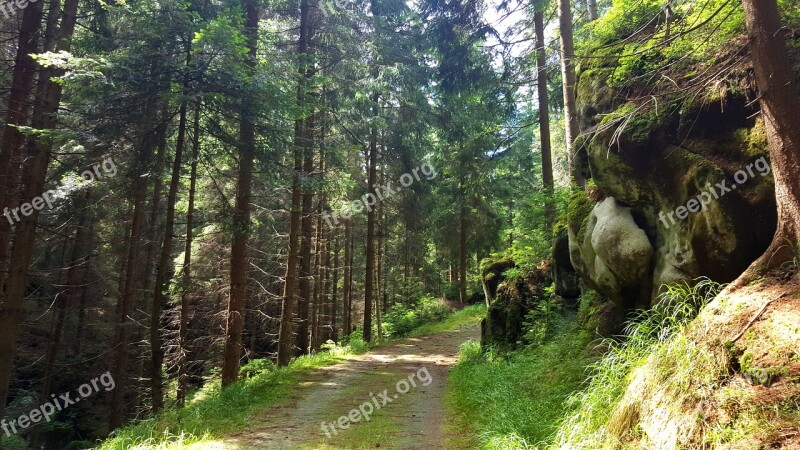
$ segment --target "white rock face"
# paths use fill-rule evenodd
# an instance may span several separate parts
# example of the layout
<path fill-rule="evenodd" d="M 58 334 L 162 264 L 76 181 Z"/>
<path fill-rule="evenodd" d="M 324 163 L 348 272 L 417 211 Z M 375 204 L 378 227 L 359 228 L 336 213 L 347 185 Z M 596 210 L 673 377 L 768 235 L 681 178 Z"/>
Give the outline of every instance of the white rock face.
<path fill-rule="evenodd" d="M 601 293 L 612 298 L 617 297 L 625 288 L 635 288 L 650 272 L 654 250 L 645 232 L 635 222 L 629 208 L 620 206 L 615 199 L 609 197 L 596 205 L 591 213 L 583 241 L 572 244 L 571 253 L 573 265 L 589 279 Z"/>

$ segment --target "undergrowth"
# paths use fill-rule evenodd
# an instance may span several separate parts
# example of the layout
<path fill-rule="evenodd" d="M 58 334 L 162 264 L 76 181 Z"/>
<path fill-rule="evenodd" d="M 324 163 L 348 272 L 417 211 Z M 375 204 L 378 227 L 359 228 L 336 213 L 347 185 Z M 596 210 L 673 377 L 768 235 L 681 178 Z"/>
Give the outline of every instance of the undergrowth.
<path fill-rule="evenodd" d="M 609 419 L 631 380 L 631 373 L 645 362 L 650 355 L 660 352 L 692 352 L 696 351 L 680 332 L 696 317 L 700 310 L 720 292 L 722 287 L 718 284 L 706 279 L 693 286 L 686 283 L 667 286 L 652 309 L 640 312 L 626 327 L 625 339 L 620 341 L 608 340 L 609 352 L 599 361 L 592 365 L 588 384 L 586 388 L 572 395 L 567 403 L 568 414 L 559 426 L 555 442 L 557 448 L 590 449 L 603 448 L 609 436 Z M 694 367 L 671 367 L 670 370 L 681 370 L 688 377 L 694 373 Z M 674 354 L 661 360 L 686 361 Z M 704 355 L 691 355 L 697 359 Z"/>
<path fill-rule="evenodd" d="M 563 414 L 565 401 L 571 393 L 578 389 L 585 378 L 585 368 L 591 361 L 585 349 L 590 340 L 589 334 L 576 329 L 571 320 L 561 319 L 555 325 L 555 336 L 542 345 L 503 355 L 483 352 L 478 342 L 469 341 L 461 346 L 459 364 L 450 372 L 447 401 L 449 410 L 456 413 L 458 427 L 464 428 L 477 437 L 478 442 L 471 444 L 488 449 L 508 449 L 529 448 L 533 444 L 547 439 L 554 431 Z"/>
<path fill-rule="evenodd" d="M 389 308 L 382 318 L 384 334 L 389 337 L 401 337 L 406 336 L 415 329 L 425 324 L 437 322 L 441 322 L 451 314 L 450 308 L 432 297 L 423 297 L 412 305 L 405 305 L 401 303 L 396 304 Z"/>
<path fill-rule="evenodd" d="M 656 304 L 651 310 L 639 312 L 629 323 L 623 337 L 590 345 L 591 338 L 570 313 L 554 321 L 549 313 L 540 317 L 551 324 L 528 323 L 529 331 L 536 335 L 535 343 L 522 350 L 498 355 L 491 349 L 484 349 L 476 342 L 465 343 L 460 350 L 461 360 L 450 374 L 447 400 L 450 411 L 455 412 L 456 426 L 474 436 L 476 441 L 469 444 L 474 447 L 488 449 L 516 449 L 535 448 L 592 449 L 604 448 L 610 438 L 609 427 L 622 427 L 626 424 L 614 424 L 611 419 L 631 380 L 631 374 L 653 355 L 658 355 L 661 362 L 678 361 L 692 361 L 702 365 L 705 357 L 681 332 L 708 302 L 721 290 L 721 286 L 708 280 L 701 280 L 695 285 L 684 283 L 665 287 Z M 694 376 L 696 366 L 679 367 L 658 365 L 657 369 L 665 380 L 668 372 L 678 385 Z M 592 357 L 587 347 L 608 349 L 602 358 Z M 551 327 L 555 332 L 543 340 L 539 330 Z"/>

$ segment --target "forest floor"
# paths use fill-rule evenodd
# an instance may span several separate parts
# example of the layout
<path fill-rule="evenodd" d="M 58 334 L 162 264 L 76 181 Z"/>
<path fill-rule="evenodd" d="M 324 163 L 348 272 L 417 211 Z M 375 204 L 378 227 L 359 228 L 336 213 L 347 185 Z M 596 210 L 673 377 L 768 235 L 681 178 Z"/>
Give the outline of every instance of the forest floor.
<path fill-rule="evenodd" d="M 299 386 L 288 403 L 267 409 L 253 416 L 249 428 L 232 434 L 216 442 L 214 448 L 227 450 L 250 449 L 351 449 L 377 448 L 404 449 L 416 448 L 435 449 L 448 448 L 446 443 L 459 437 L 450 435 L 445 426 L 444 401 L 448 371 L 456 363 L 459 346 L 470 339 L 480 340 L 480 329 L 478 323 L 471 323 L 456 330 L 400 340 L 366 354 L 350 358 L 345 362 L 321 369 Z M 360 405 L 367 414 L 370 408 L 374 409 L 368 422 L 356 414 Z M 348 415 L 358 418 L 358 422 L 340 418 Z M 323 427 L 323 423 L 327 424 L 327 434 Z"/>

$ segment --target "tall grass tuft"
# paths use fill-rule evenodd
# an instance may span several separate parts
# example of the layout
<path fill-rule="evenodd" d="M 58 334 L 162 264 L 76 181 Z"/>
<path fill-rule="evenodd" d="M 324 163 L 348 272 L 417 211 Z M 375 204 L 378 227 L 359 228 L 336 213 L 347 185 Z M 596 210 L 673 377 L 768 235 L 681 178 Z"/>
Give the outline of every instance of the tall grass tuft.
<path fill-rule="evenodd" d="M 692 321 L 702 309 L 722 290 L 723 286 L 708 279 L 700 279 L 693 285 L 686 282 L 663 287 L 657 302 L 652 309 L 640 312 L 630 321 L 625 330 L 626 337 L 622 340 L 610 340 L 606 342 L 610 350 L 606 356 L 590 367 L 591 376 L 586 388 L 572 395 L 568 401 L 568 409 L 572 410 L 561 423 L 555 437 L 555 447 L 569 449 L 591 449 L 604 448 L 609 438 L 608 422 L 615 407 L 623 396 L 630 380 L 630 374 L 647 360 L 648 356 L 662 349 Z"/>

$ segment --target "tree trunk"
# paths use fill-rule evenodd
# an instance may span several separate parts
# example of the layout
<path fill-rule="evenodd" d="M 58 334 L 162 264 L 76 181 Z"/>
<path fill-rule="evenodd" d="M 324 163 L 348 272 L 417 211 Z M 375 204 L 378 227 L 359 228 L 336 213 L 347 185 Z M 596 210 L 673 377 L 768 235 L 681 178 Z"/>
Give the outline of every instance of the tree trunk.
<path fill-rule="evenodd" d="M 797 176 L 800 170 L 800 101 L 795 83 L 780 21 L 779 9 L 775 0 L 742 0 L 761 107 L 769 147 L 772 170 L 774 176 L 778 211 L 778 227 L 772 243 L 766 252 L 733 284 L 733 288 L 742 287 L 766 270 L 778 267 L 790 260 L 800 237 L 800 180 Z"/>
<path fill-rule="evenodd" d="M 353 247 L 352 240 L 352 224 L 350 219 L 345 219 L 345 226 L 344 259 L 343 290 L 343 337 L 347 337 L 351 334 L 352 326 L 351 304 L 352 292 L 352 251 Z"/>
<path fill-rule="evenodd" d="M 6 210 L 16 205 L 24 136 L 15 126 L 27 125 L 30 97 L 37 65 L 31 55 L 38 53 L 38 44 L 43 12 L 44 0 L 34 3 L 24 10 L 8 100 L 5 127 L 0 148 L 0 214 L 5 214 Z M 0 221 L 0 296 L 3 291 L 2 286 L 6 278 L 8 249 L 12 227 L 5 219 Z M 7 394 L 3 389 L 4 382 L 0 374 L 0 413 Z"/>
<path fill-rule="evenodd" d="M 23 317 L 23 306 L 28 275 L 28 271 L 33 254 L 39 210 L 35 208 L 29 216 L 23 216 L 15 231 L 5 302 L 0 311 L 0 417 L 2 417 L 7 399 L 16 347 L 16 342 Z M 29 203 L 43 194 L 52 147 L 52 143 L 47 137 L 30 142 L 28 146 L 29 158 L 26 164 L 25 173 L 27 177 L 22 199 Z M 61 77 L 65 72 L 59 69 L 43 70 L 43 78 L 39 81 L 42 88 L 37 90 L 40 95 L 34 115 L 33 128 L 44 130 L 54 129 L 56 124 L 56 115 L 60 106 L 62 90 L 61 85 L 51 80 L 51 77 Z M 78 0 L 68 0 L 65 4 L 56 51 L 69 51 L 77 12 Z M 41 5 L 30 8 L 39 8 L 39 20 L 41 20 Z M 13 154 L 14 150 L 9 146 L 8 154 Z"/>
<path fill-rule="evenodd" d="M 311 335 L 310 342 L 309 354 L 316 349 L 320 339 L 322 307 L 322 280 L 323 276 L 322 259 L 324 232 L 322 228 L 322 218 L 319 214 L 317 218 L 314 248 L 313 282 L 312 309 L 310 320 L 310 329 Z"/>
<path fill-rule="evenodd" d="M 549 108 L 548 80 L 546 64 L 546 44 L 544 38 L 544 15 L 542 11 L 536 11 L 534 17 L 537 57 L 537 81 L 539 117 L 540 141 L 542 160 L 542 174 L 543 186 L 547 195 L 546 206 L 548 229 L 552 229 L 552 225 L 555 219 L 555 206 L 552 197 L 554 190 L 554 180 L 552 162 Z"/>
<path fill-rule="evenodd" d="M 125 409 L 124 400 L 128 377 L 128 363 L 130 336 L 131 329 L 134 324 L 130 317 L 136 290 L 135 284 L 137 279 L 139 258 L 139 252 L 142 235 L 142 223 L 144 219 L 145 198 L 148 184 L 139 182 L 138 178 L 134 184 L 133 209 L 124 275 L 123 288 L 119 298 L 118 309 L 115 359 L 113 375 L 117 387 L 112 391 L 111 408 L 109 419 L 109 427 L 112 431 L 123 424 Z M 148 159 L 151 148 L 146 141 L 140 153 L 141 157 Z"/>
<path fill-rule="evenodd" d="M 587 5 L 588 15 L 589 21 L 592 21 L 597 20 L 598 16 L 597 4 L 596 0 L 587 0 Z"/>
<path fill-rule="evenodd" d="M 566 128 L 565 137 L 570 177 L 571 181 L 581 188 L 585 188 L 585 181 L 576 170 L 575 152 L 574 143 L 580 132 L 578 120 L 575 89 L 576 81 L 574 62 L 574 45 L 572 15 L 570 0 L 558 0 L 559 10 L 559 29 L 560 33 L 562 80 L 564 100 L 564 117 Z"/>
<path fill-rule="evenodd" d="M 332 329 L 331 333 L 331 337 L 334 342 L 339 342 L 339 338 L 337 318 L 338 314 L 338 294 L 339 272 L 339 268 L 340 242 L 338 234 L 337 232 L 334 241 L 334 250 L 332 282 L 331 317 L 331 325 Z"/>
<path fill-rule="evenodd" d="M 167 299 L 165 293 L 172 270 L 171 260 L 175 222 L 175 208 L 180 179 L 186 132 L 188 105 L 185 97 L 180 106 L 178 132 L 175 153 L 168 194 L 164 236 L 157 271 L 151 310 L 150 332 L 151 360 L 150 374 L 151 388 L 152 412 L 156 413 L 163 408 L 163 382 L 162 371 L 164 356 L 164 352 L 161 339 L 161 316 Z M 189 43 L 186 50 L 186 64 L 187 70 L 191 62 L 191 44 Z M 189 80 L 187 75 L 184 80 L 183 87 L 183 96 L 187 96 Z"/>
<path fill-rule="evenodd" d="M 302 355 L 310 353 L 311 347 L 309 339 L 314 327 L 310 327 L 310 310 L 313 294 L 311 285 L 313 274 L 313 262 L 311 254 L 314 236 L 314 187 L 307 183 L 303 184 L 303 212 L 301 225 L 300 258 L 300 283 L 298 312 L 299 320 L 297 327 L 297 354 Z M 314 5 L 309 2 L 308 9 L 308 17 L 305 23 L 306 29 L 306 34 L 300 38 L 305 41 L 298 46 L 299 57 L 307 60 L 300 63 L 300 67 L 303 71 L 300 77 L 305 77 L 300 83 L 305 89 L 309 89 L 314 72 L 314 66 L 308 61 L 313 51 L 311 46 L 314 32 L 312 20 Z M 303 173 L 305 180 L 310 180 L 314 173 L 314 131 L 316 127 L 316 116 L 312 110 L 305 119 L 304 133 L 301 142 L 303 153 Z M 302 100 L 298 106 L 306 109 L 311 104 L 308 94 L 304 94 Z"/>
<path fill-rule="evenodd" d="M 184 251 L 182 290 L 180 306 L 178 362 L 178 379 L 176 397 L 178 407 L 184 407 L 188 386 L 188 353 L 187 344 L 189 313 L 189 296 L 192 280 L 191 270 L 193 235 L 195 199 L 198 162 L 199 158 L 201 101 L 197 100 L 195 105 L 193 131 L 192 158 L 186 224 L 186 235 Z"/>
<path fill-rule="evenodd" d="M 240 123 L 240 138 L 239 169 L 236 198 L 236 204 L 233 221 L 233 234 L 231 256 L 230 289 L 228 306 L 225 345 L 222 373 L 222 386 L 227 387 L 238 379 L 240 364 L 246 297 L 247 271 L 247 242 L 250 234 L 251 220 L 251 199 L 254 161 L 256 145 L 255 132 L 255 124 L 252 117 L 253 105 L 252 99 L 246 97 L 242 99 Z M 242 6 L 245 13 L 245 22 L 244 33 L 247 39 L 249 53 L 246 63 L 248 74 L 252 76 L 255 72 L 258 42 L 259 8 L 257 0 L 242 0 Z"/>
<path fill-rule="evenodd" d="M 303 186 L 302 209 L 300 263 L 299 296 L 298 354 L 309 354 L 311 349 L 310 342 L 310 307 L 312 300 L 312 270 L 313 266 L 312 256 L 313 224 L 313 207 L 314 191 L 311 185 L 307 183 Z M 311 179 L 314 169 L 313 134 L 315 126 L 314 113 L 307 120 L 303 142 L 303 153 L 304 157 L 303 168 L 304 177 L 307 181 Z M 310 78 L 311 72 L 307 69 L 307 79 Z"/>
<path fill-rule="evenodd" d="M 467 272 L 467 235 L 468 231 L 467 214 L 467 208 L 465 204 L 461 205 L 459 217 L 460 228 L 459 237 L 459 293 L 460 303 L 463 305 L 467 303 L 467 280 L 466 276 Z M 466 198 L 462 201 L 466 202 Z"/>
<path fill-rule="evenodd" d="M 368 214 L 366 250 L 366 267 L 365 276 L 364 339 L 367 342 L 371 342 L 372 336 L 372 306 L 374 299 L 375 257 L 375 243 L 376 211 L 374 207 L 369 207 Z M 376 196 L 375 186 L 377 182 L 377 145 L 378 133 L 377 124 L 373 123 L 371 129 L 370 144 L 368 158 L 368 186 L 367 192 L 371 195 Z M 378 107 L 379 95 L 375 92 L 372 96 L 373 117 L 377 118 L 379 112 Z"/>
<path fill-rule="evenodd" d="M 303 168 L 303 153 L 306 123 L 304 119 L 300 118 L 295 121 L 294 154 L 294 165 L 290 221 L 289 245 L 282 303 L 281 322 L 279 336 L 278 365 L 283 366 L 288 365 L 293 355 L 292 345 L 294 306 L 298 282 L 298 266 L 300 250 L 300 238 L 302 219 L 302 186 L 301 179 Z M 298 45 L 298 55 L 301 59 L 298 68 L 297 104 L 300 109 L 306 105 L 306 95 L 305 91 L 307 70 L 302 55 L 308 54 L 309 38 L 310 0 L 300 0 L 300 25 Z"/>

